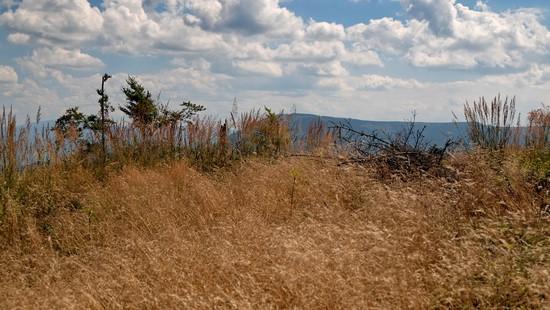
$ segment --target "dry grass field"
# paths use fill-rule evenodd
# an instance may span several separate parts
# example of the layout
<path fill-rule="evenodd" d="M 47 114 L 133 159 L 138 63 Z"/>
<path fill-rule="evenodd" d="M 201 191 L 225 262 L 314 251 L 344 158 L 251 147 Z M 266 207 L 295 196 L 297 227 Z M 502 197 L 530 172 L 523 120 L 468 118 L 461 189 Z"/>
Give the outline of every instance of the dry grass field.
<path fill-rule="evenodd" d="M 186 117 L 204 108 L 187 103 L 180 112 L 164 110 L 145 125 L 137 116 L 131 124 L 98 121 L 97 116 L 85 116 L 73 108 L 57 121 L 54 130 L 33 131 L 29 120 L 26 127 L 17 127 L 13 114 L 4 112 L 0 121 L 0 309 L 165 309 L 170 308 L 197 309 L 550 309 L 550 107 L 531 112 L 524 143 L 514 139 L 514 101 L 494 99 L 490 104 L 483 99 L 464 109 L 474 147 L 451 149 L 453 140 L 438 148 L 422 141 L 422 130 L 414 131 L 414 123 L 401 133 L 387 138 L 341 125 L 329 131 L 322 122 L 314 122 L 302 139 L 294 140 L 291 120 L 266 108 L 264 112 L 252 111 L 222 122 L 209 117 Z M 144 100 L 157 109 L 149 95 Z"/>
<path fill-rule="evenodd" d="M 183 160 L 148 168 L 130 165 L 100 181 L 83 167 L 38 169 L 21 179 L 29 195 L 5 202 L 0 238 L 0 308 L 164 309 L 168 308 L 223 309 L 320 308 L 324 309 L 397 308 L 503 309 L 508 308 L 542 309 L 550 307 L 550 223 L 544 193 L 539 193 L 524 180 L 524 174 L 512 155 L 495 169 L 488 156 L 474 152 L 469 154 L 454 154 L 446 164 L 453 173 L 452 177 L 442 178 L 419 176 L 408 178 L 381 178 L 370 166 L 340 165 L 335 160 L 310 157 L 253 158 L 214 172 L 200 172 Z"/>

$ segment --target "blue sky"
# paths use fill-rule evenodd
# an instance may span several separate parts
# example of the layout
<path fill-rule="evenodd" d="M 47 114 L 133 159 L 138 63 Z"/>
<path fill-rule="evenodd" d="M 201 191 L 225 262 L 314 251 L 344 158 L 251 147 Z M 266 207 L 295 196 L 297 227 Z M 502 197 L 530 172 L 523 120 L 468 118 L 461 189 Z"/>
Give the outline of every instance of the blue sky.
<path fill-rule="evenodd" d="M 386 17 L 393 17 L 397 19 L 405 20 L 407 16 L 403 13 L 401 1 L 397 0 L 359 0 L 355 1 L 347 0 L 290 0 L 281 4 L 306 19 L 311 18 L 320 21 L 328 21 L 342 24 L 348 26 L 363 22 L 367 22 L 372 19 L 376 19 Z M 550 20 L 548 16 L 550 8 L 550 1 L 546 0 L 492 0 L 483 2 L 490 6 L 492 11 L 501 12 L 509 10 L 515 10 L 523 8 L 536 8 L 544 11 L 544 17 L 541 21 L 545 26 L 550 26 Z M 457 0 L 456 2 L 469 7 L 475 7 L 478 0 Z M 95 1 L 98 3 L 102 1 Z"/>
<path fill-rule="evenodd" d="M 269 106 L 279 110 L 296 108 L 299 112 L 380 120 L 403 120 L 416 110 L 419 119 L 429 121 L 449 121 L 453 112 L 459 113 L 463 104 L 480 96 L 517 95 L 519 109 L 524 113 L 550 100 L 550 2 L 541 0 L 501 1 L 456 0 L 140 0 L 0 0 L 0 104 L 14 107 L 20 118 L 33 113 L 41 106 L 45 117 L 53 119 L 70 106 L 79 106 L 88 113 L 96 110 L 95 92 L 104 71 L 114 76 L 107 87 L 115 106 L 124 103 L 120 90 L 129 74 L 134 75 L 163 100 L 175 103 L 187 99 L 205 105 L 211 113 L 223 116 L 229 112 L 233 98 L 237 96 L 241 110 Z"/>

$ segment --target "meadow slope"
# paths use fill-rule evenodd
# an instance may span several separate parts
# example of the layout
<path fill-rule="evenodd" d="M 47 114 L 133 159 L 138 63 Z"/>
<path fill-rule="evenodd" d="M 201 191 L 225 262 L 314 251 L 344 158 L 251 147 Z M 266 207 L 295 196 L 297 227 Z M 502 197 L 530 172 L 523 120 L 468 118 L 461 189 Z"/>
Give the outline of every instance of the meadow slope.
<path fill-rule="evenodd" d="M 366 308 L 549 308 L 550 222 L 547 213 L 540 208 L 541 198 L 521 177 L 514 163 L 505 163 L 505 177 L 500 176 L 481 155 L 455 155 L 450 165 L 455 172 L 451 178 L 418 177 L 409 179 L 380 179 L 371 168 L 352 165 L 340 166 L 335 160 L 303 157 L 288 157 L 275 160 L 252 159 L 212 173 L 199 172 L 183 161 L 155 168 L 126 168 L 100 182 L 82 168 L 36 170 L 26 185 L 31 194 L 23 207 L 8 202 L 0 232 L 0 308 L 80 308 L 103 309 L 193 308 L 198 309 L 225 308 L 318 308 L 339 309 Z"/>

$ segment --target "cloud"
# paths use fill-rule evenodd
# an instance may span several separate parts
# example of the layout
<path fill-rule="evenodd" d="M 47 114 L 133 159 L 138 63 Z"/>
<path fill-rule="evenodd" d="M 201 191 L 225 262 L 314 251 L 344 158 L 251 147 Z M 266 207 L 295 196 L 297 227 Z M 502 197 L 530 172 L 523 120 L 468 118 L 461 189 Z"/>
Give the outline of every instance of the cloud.
<path fill-rule="evenodd" d="M 99 59 L 82 52 L 78 49 L 69 50 L 58 47 L 42 47 L 34 50 L 33 51 L 31 56 L 27 57 L 18 58 L 17 63 L 31 73 L 36 76 L 44 78 L 56 71 L 65 69 L 80 70 L 92 69 L 101 67 L 105 64 Z"/>
<path fill-rule="evenodd" d="M 0 15 L 0 24 L 8 28 L 21 33 L 34 36 L 47 42 L 52 44 L 57 43 L 72 43 L 92 40 L 97 36 L 102 29 L 103 23 L 103 18 L 101 13 L 98 8 L 92 7 L 87 0 L 74 0 L 70 1 L 62 0 L 22 0 L 14 10 L 8 10 Z"/>
<path fill-rule="evenodd" d="M 16 83 L 18 80 L 18 76 L 16 72 L 12 67 L 0 65 L 0 83 L 4 84 L 7 83 Z"/>
<path fill-rule="evenodd" d="M 248 72 L 275 77 L 281 77 L 283 74 L 283 70 L 281 66 L 277 63 L 273 62 L 257 61 L 251 60 L 253 61 L 236 61 L 233 63 L 235 67 L 244 70 Z"/>
<path fill-rule="evenodd" d="M 235 33 L 247 36 L 263 35 L 276 36 L 282 36 L 295 35 L 297 30 L 301 30 L 303 26 L 302 19 L 289 10 L 281 6 L 279 0 L 163 0 L 146 0 L 142 6 L 140 1 L 132 1 L 132 7 L 138 4 L 146 11 L 154 13 L 159 6 L 165 8 L 168 15 L 177 15 L 189 26 L 197 26 L 207 31 L 222 33 Z M 128 0 L 112 0 L 109 4 L 128 7 Z"/>
<path fill-rule="evenodd" d="M 420 21 L 412 20 L 405 23 L 385 16 L 384 18 L 372 20 L 367 24 L 361 23 L 351 26 L 346 29 L 347 41 L 353 43 L 366 49 L 371 49 L 385 54 L 394 55 L 399 55 L 404 53 L 414 45 L 416 41 L 421 41 L 422 37 L 426 36 L 426 32 L 427 24 Z"/>
<path fill-rule="evenodd" d="M 329 87 L 350 92 L 379 92 L 403 89 L 417 89 L 425 87 L 427 86 L 414 79 L 403 79 L 396 77 L 391 77 L 386 75 L 366 74 L 358 76 L 347 76 L 323 79 L 319 81 L 318 85 L 322 87 Z"/>
<path fill-rule="evenodd" d="M 13 34 L 9 34 L 7 38 L 7 41 L 14 44 L 24 44 L 29 43 L 30 39 L 31 39 L 30 35 L 22 33 L 11 33 Z"/>
<path fill-rule="evenodd" d="M 307 64 L 302 64 L 298 67 L 306 74 L 315 75 L 321 77 L 333 77 L 346 76 L 350 74 L 347 69 L 343 67 L 342 63 L 339 61 L 328 62 Z"/>
<path fill-rule="evenodd" d="M 6 106 L 10 106 L 20 121 L 24 120 L 24 117 L 28 115 L 32 115 L 37 112 L 39 106 L 42 106 L 46 119 L 51 119 L 58 116 L 70 102 L 63 102 L 57 92 L 50 88 L 42 86 L 34 80 L 27 79 L 15 83 L 4 84 L 0 83 L 0 99 Z"/>
<path fill-rule="evenodd" d="M 307 38 L 314 41 L 328 41 L 337 40 L 342 41 L 345 37 L 345 31 L 343 25 L 333 23 L 321 22 L 312 22 L 305 28 Z"/>
<path fill-rule="evenodd" d="M 550 47 L 550 32 L 541 22 L 541 12 L 535 9 L 521 9 L 513 11 L 496 12 L 486 11 L 487 7 L 482 11 L 475 10 L 451 0 L 404 0 L 403 2 L 411 19 L 404 21 L 387 18 L 372 20 L 366 24 L 357 24 L 346 29 L 347 40 L 378 52 L 405 58 L 413 65 L 419 67 L 438 67 L 456 69 L 509 68 L 524 68 L 534 60 L 544 58 Z"/>
<path fill-rule="evenodd" d="M 337 59 L 346 53 L 346 48 L 343 42 L 338 41 L 324 42 L 316 42 L 295 41 L 291 43 L 279 45 L 274 51 L 274 58 L 285 61 L 301 61 L 314 62 L 331 61 Z"/>
<path fill-rule="evenodd" d="M 0 8 L 10 8 L 12 7 L 20 1 L 16 0 L 0 0 Z"/>
<path fill-rule="evenodd" d="M 408 14 L 412 17 L 418 20 L 426 20 L 428 23 L 431 30 L 438 35 L 453 35 L 455 32 L 455 24 L 457 16 L 457 9 L 455 5 L 455 0 L 403 0 L 402 2 L 405 7 Z"/>
<path fill-rule="evenodd" d="M 360 79 L 360 88 L 367 90 L 387 90 L 399 88 L 416 88 L 421 87 L 421 83 L 415 80 L 411 79 L 406 80 L 398 78 L 393 78 L 388 76 L 374 75 L 363 75 Z"/>
<path fill-rule="evenodd" d="M 486 2 L 479 0 L 477 0 L 476 3 L 475 8 L 481 11 L 489 11 L 490 9 L 490 8 Z"/>
<path fill-rule="evenodd" d="M 503 75 L 499 75 L 485 76 L 479 79 L 480 82 L 487 83 L 499 84 L 508 85 L 515 88 L 536 87 L 546 87 L 550 80 L 550 65 L 544 65 L 532 64 L 526 71 L 512 74 Z"/>
<path fill-rule="evenodd" d="M 364 49 L 359 45 L 348 49 L 342 59 L 342 61 L 348 64 L 360 66 L 377 66 L 382 67 L 383 63 L 378 54 L 372 50 Z"/>
<path fill-rule="evenodd" d="M 292 12 L 285 8 L 280 6 L 278 0 L 188 0 L 187 5 L 191 15 L 197 18 L 204 29 L 219 31 L 233 31 L 238 32 L 244 35 L 254 35 L 263 34 L 275 36 L 289 35 L 293 36 L 298 34 L 297 31 L 303 29 L 303 21 Z"/>
<path fill-rule="evenodd" d="M 222 17 L 223 5 L 220 1 L 214 0 L 191 0 L 187 2 L 187 7 L 190 13 L 185 17 L 193 24 L 198 24 L 207 29 L 211 29 L 221 22 Z"/>
<path fill-rule="evenodd" d="M 25 0 L 15 8 L 0 15 L 0 23 L 17 32 L 9 34 L 9 42 L 22 45 L 31 41 L 31 36 L 36 37 L 39 44 L 70 47 L 80 46 L 82 41 L 102 47 L 103 51 L 147 55 L 171 55 L 189 52 L 206 52 L 212 57 L 225 57 L 228 64 L 238 61 L 256 62 L 264 66 L 269 62 L 285 63 L 294 62 L 310 63 L 339 61 L 348 65 L 383 66 L 382 56 L 403 57 L 416 67 L 442 67 L 460 69 L 525 67 L 532 57 L 544 57 L 550 46 L 550 35 L 547 28 L 540 23 L 540 12 L 533 10 L 520 10 L 497 13 L 489 11 L 482 1 L 477 4 L 479 10 L 471 9 L 453 0 L 401 0 L 410 19 L 403 21 L 387 18 L 376 19 L 345 28 L 341 24 L 312 21 L 306 23 L 276 0 L 105 0 L 101 11 L 84 0 L 67 1 L 59 0 Z"/>
<path fill-rule="evenodd" d="M 99 59 L 82 52 L 79 49 L 69 50 L 58 47 L 48 48 L 50 47 L 42 47 L 34 50 L 31 57 L 27 59 L 43 66 L 58 68 L 69 68 L 78 69 L 99 67 L 103 66 L 103 62 Z"/>
<path fill-rule="evenodd" d="M 154 92 L 160 91 L 170 99 L 184 98 L 204 100 L 216 104 L 236 96 L 251 96 L 246 101 L 274 99 L 273 105 L 302 101 L 309 109 L 331 114 L 374 109 L 376 114 L 368 117 L 391 115 L 393 119 L 404 116 L 415 107 L 430 118 L 446 119 L 450 107 L 457 103 L 445 99 L 450 97 L 465 98 L 487 87 L 487 92 L 513 89 L 530 98 L 542 94 L 541 89 L 548 85 L 550 34 L 543 22 L 542 11 L 535 9 L 518 9 L 495 12 L 480 0 L 472 8 L 453 0 L 401 0 L 403 11 L 399 18 L 385 17 L 347 27 L 338 23 L 302 18 L 283 6 L 280 0 L 104 0 L 97 8 L 85 0 L 24 0 L 12 3 L 0 15 L 0 26 L 8 33 L 6 41 L 12 44 L 26 44 L 33 52 L 15 59 L 22 76 L 11 77 L 3 79 L 12 81 L 11 94 L 26 90 L 60 100 L 50 108 L 58 111 L 65 105 L 79 104 L 94 110 L 96 100 L 89 101 L 100 78 L 96 71 L 104 67 L 103 59 L 115 54 L 149 60 L 158 67 L 149 64 L 138 77 Z M 120 89 L 130 68 L 115 71 L 109 87 Z M 441 82 L 459 78 L 453 74 L 458 70 L 471 77 L 471 81 Z M 411 79 L 404 72 L 415 72 L 418 67 L 424 78 Z M 115 91 L 112 100 L 124 101 Z M 11 1 L 3 0 L 4 7 Z"/>

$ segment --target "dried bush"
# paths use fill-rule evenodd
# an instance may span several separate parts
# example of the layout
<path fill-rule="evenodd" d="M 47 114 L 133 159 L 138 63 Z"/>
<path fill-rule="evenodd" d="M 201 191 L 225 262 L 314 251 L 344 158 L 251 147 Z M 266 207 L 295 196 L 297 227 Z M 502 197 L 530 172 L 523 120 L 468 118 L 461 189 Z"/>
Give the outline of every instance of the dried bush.
<path fill-rule="evenodd" d="M 539 149 L 546 148 L 550 145 L 550 106 L 544 106 L 540 108 L 529 112 L 528 117 L 528 125 L 526 137 L 526 144 L 527 146 Z"/>
<path fill-rule="evenodd" d="M 316 120 L 309 124 L 306 133 L 304 140 L 305 144 L 304 151 L 309 152 L 321 151 L 325 150 L 329 148 L 330 144 L 334 142 L 334 138 L 331 130 L 327 126 L 325 122 L 319 116 Z"/>
<path fill-rule="evenodd" d="M 348 123 L 344 123 L 336 124 L 331 127 L 334 131 L 336 136 L 347 146 L 351 153 L 351 159 L 345 162 L 364 163 L 373 164 L 383 176 L 388 176 L 394 174 L 409 174 L 419 172 L 433 172 L 439 175 L 444 171 L 442 163 L 448 150 L 455 143 L 451 140 L 447 140 L 443 146 L 432 145 L 426 140 L 424 135 L 425 127 L 418 129 L 415 124 L 414 118 L 409 123 L 406 129 L 392 135 L 375 132 L 365 132 L 356 130 Z"/>
<path fill-rule="evenodd" d="M 264 114 L 257 110 L 253 110 L 247 113 L 243 113 L 239 118 L 233 120 L 233 127 L 235 130 L 232 135 L 232 143 L 238 156 L 259 155 L 263 155 L 276 156 L 284 153 L 288 150 L 291 139 L 289 130 L 288 121 L 285 115 L 273 113 L 269 108 L 264 108 Z"/>

